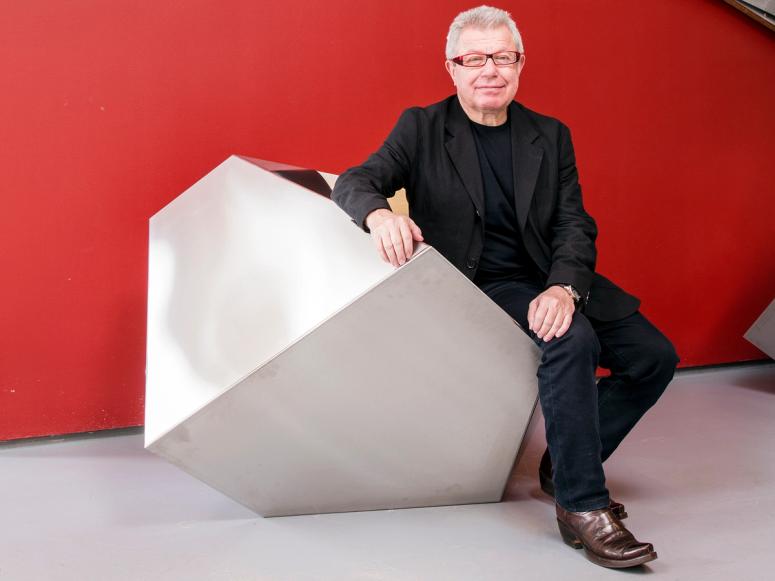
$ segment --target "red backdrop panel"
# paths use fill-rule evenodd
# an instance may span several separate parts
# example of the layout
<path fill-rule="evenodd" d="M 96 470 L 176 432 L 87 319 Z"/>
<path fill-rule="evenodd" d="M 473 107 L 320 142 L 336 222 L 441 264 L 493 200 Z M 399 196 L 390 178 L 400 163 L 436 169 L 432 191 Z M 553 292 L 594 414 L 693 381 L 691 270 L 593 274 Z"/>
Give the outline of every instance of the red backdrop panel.
<path fill-rule="evenodd" d="M 404 107 L 437 101 L 453 91 L 443 67 L 444 36 L 450 19 L 471 3 L 448 0 L 281 2 L 259 0 L 57 1 L 30 0 L 5 4 L 0 24 L 1 244 L 0 326 L 0 439 L 138 425 L 143 411 L 147 218 L 233 152 L 336 172 L 360 161 L 380 143 Z M 775 294 L 772 177 L 775 87 L 775 36 L 718 0 L 623 2 L 612 0 L 511 1 L 500 4 L 514 14 L 525 36 L 527 61 L 518 98 L 531 108 L 562 118 L 573 130 L 586 204 L 601 226 L 599 269 L 644 299 L 643 309 L 675 342 L 686 366 L 762 358 L 740 335 Z"/>

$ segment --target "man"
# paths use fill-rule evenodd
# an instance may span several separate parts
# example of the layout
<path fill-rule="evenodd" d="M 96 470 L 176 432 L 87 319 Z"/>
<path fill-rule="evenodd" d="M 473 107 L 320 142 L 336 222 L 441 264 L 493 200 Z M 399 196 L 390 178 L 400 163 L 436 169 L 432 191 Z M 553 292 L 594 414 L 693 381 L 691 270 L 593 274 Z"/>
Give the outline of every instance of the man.
<path fill-rule="evenodd" d="M 415 240 L 430 243 L 515 319 L 543 349 L 538 374 L 540 400 L 544 414 L 548 447 L 538 471 L 542 489 L 555 497 L 557 521 L 563 540 L 574 548 L 584 548 L 588 559 L 606 567 L 632 567 L 658 557 L 651 544 L 638 542 L 620 521 L 627 516 L 623 506 L 609 499 L 602 465 L 643 414 L 655 403 L 672 378 L 678 359 L 670 342 L 638 312 L 639 301 L 594 271 L 596 226 L 583 207 L 570 132 L 560 121 L 533 112 L 514 101 L 525 59 L 521 37 L 508 12 L 483 5 L 457 15 L 447 36 L 446 65 L 457 94 L 433 105 L 406 110 L 380 149 L 362 165 L 348 170 L 338 180 L 331 197 L 363 228 L 370 232 L 381 258 L 398 267 L 411 257 Z M 393 215 L 386 200 L 402 187 L 406 189 L 411 217 Z M 595 383 L 597 365 L 611 369 L 611 375 Z"/>

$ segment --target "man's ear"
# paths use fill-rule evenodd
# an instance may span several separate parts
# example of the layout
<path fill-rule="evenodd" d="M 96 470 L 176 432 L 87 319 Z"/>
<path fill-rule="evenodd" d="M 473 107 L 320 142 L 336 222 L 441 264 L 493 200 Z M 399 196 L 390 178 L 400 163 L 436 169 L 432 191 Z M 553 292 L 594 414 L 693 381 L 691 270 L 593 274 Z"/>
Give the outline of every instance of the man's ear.
<path fill-rule="evenodd" d="M 445 60 L 445 67 L 447 71 L 452 79 L 454 85 L 456 84 L 455 81 L 454 71 L 455 63 L 449 60 Z"/>
<path fill-rule="evenodd" d="M 518 62 L 518 75 L 521 74 L 523 68 L 524 68 L 526 60 L 526 56 L 523 52 L 520 56 L 520 60 Z"/>

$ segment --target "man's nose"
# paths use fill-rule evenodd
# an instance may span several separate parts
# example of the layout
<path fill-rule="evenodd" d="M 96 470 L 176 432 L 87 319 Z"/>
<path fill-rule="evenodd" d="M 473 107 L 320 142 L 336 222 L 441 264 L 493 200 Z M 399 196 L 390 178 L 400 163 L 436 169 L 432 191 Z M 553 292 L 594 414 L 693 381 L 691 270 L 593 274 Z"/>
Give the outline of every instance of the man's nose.
<path fill-rule="evenodd" d="M 482 74 L 497 74 L 497 67 L 494 62 L 494 57 L 489 55 L 486 59 L 485 63 L 482 68 Z"/>

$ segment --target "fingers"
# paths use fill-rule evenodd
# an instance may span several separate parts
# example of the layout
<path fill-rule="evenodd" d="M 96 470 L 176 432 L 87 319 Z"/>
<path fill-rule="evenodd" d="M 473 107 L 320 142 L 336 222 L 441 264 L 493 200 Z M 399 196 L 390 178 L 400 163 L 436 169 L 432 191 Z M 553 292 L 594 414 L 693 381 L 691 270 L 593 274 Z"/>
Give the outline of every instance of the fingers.
<path fill-rule="evenodd" d="M 384 250 L 384 254 L 386 257 L 388 262 L 394 266 L 398 267 L 398 259 L 395 251 L 393 242 L 388 233 L 387 236 L 381 236 L 378 243 Z"/>
<path fill-rule="evenodd" d="M 556 336 L 558 332 L 561 328 L 564 323 L 566 317 L 565 313 L 558 311 L 555 316 L 548 330 L 542 339 L 547 342 Z"/>
<path fill-rule="evenodd" d="M 386 251 L 390 260 L 390 263 L 395 267 L 399 266 L 399 260 L 396 252 L 396 248 L 391 241 L 387 242 Z"/>
<path fill-rule="evenodd" d="M 413 252 L 413 239 L 410 228 L 409 224 L 405 221 L 401 221 L 399 224 L 399 232 L 401 237 L 401 241 L 403 245 L 404 254 L 407 261 L 412 256 Z"/>
<path fill-rule="evenodd" d="M 387 262 L 391 262 L 391 261 L 384 248 L 381 238 L 372 235 L 372 239 L 374 242 L 378 252 L 383 260 L 383 261 Z"/>
<path fill-rule="evenodd" d="M 397 267 L 406 262 L 406 258 L 403 239 L 399 233 L 388 230 L 382 231 L 372 231 L 372 237 L 377 248 L 378 252 L 384 261 L 388 262 L 395 267 Z"/>
<path fill-rule="evenodd" d="M 404 264 L 413 255 L 414 239 L 419 236 L 418 240 L 422 240 L 422 235 L 419 228 L 407 216 L 389 216 L 371 230 L 372 238 L 382 259 L 396 267 Z"/>
<path fill-rule="evenodd" d="M 391 229 L 390 232 L 391 241 L 393 245 L 393 249 L 396 255 L 399 264 L 404 264 L 406 260 L 406 255 L 400 229 L 401 228 L 397 226 Z"/>
<path fill-rule="evenodd" d="M 536 333 L 537 336 L 545 341 L 548 341 L 547 335 L 552 327 L 557 316 L 556 310 L 550 307 L 539 306 L 539 309 L 537 313 L 537 318 L 540 325 Z M 541 314 L 543 309 L 544 314 L 542 318 Z"/>
<path fill-rule="evenodd" d="M 527 317 L 529 331 L 530 330 L 535 332 L 535 328 L 534 323 L 537 306 L 537 298 L 529 302 L 529 307 Z"/>
<path fill-rule="evenodd" d="M 572 322 L 573 314 L 569 313 L 570 314 L 566 314 L 562 324 L 560 328 L 557 332 L 555 336 L 559 338 L 565 334 L 569 328 Z"/>
<path fill-rule="evenodd" d="M 423 241 L 424 239 L 422 235 L 421 229 L 411 220 L 409 220 L 409 223 L 413 239 L 417 241 Z"/>
<path fill-rule="evenodd" d="M 555 316 L 555 312 L 548 301 L 541 294 L 530 303 L 528 314 L 529 329 L 537 334 L 541 339 L 551 327 Z"/>
<path fill-rule="evenodd" d="M 529 304 L 528 315 L 529 329 L 535 333 L 538 338 L 546 342 L 565 334 L 571 325 L 575 308 L 572 301 L 553 291 L 544 291 Z"/>

